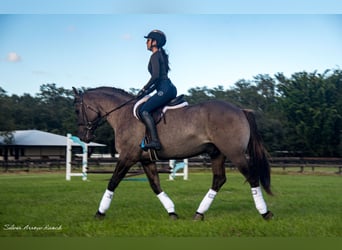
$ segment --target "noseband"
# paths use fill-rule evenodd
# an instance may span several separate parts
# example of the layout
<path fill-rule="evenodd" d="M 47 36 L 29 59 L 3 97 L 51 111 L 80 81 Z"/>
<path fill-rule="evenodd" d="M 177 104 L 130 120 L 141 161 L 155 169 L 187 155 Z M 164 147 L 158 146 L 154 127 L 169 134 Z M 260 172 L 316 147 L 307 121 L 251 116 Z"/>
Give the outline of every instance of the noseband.
<path fill-rule="evenodd" d="M 86 129 L 86 131 L 84 135 L 84 138 L 90 138 L 90 139 L 95 137 L 93 133 L 98 126 L 99 126 L 102 119 L 103 118 L 97 110 L 91 106 L 86 104 L 83 99 L 83 94 L 81 94 L 79 103 L 80 103 L 82 111 L 82 123 L 78 123 L 78 126 L 84 126 Z M 93 119 L 95 120 L 90 121 L 88 117 L 87 112 L 88 109 L 97 114 L 97 118 Z"/>

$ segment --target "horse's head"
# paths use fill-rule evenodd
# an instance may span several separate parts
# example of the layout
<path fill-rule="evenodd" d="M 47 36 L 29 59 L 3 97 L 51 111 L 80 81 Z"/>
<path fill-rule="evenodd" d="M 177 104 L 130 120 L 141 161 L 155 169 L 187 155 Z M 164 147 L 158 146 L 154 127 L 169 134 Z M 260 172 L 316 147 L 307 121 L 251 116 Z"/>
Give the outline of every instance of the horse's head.
<path fill-rule="evenodd" d="M 75 97 L 74 102 L 75 110 L 77 117 L 78 130 L 77 135 L 81 140 L 87 143 L 91 141 L 95 136 L 94 133 L 99 124 L 101 117 L 100 112 L 95 108 L 89 105 L 88 101 L 86 98 L 85 93 L 80 92 L 76 89 L 73 87 Z"/>

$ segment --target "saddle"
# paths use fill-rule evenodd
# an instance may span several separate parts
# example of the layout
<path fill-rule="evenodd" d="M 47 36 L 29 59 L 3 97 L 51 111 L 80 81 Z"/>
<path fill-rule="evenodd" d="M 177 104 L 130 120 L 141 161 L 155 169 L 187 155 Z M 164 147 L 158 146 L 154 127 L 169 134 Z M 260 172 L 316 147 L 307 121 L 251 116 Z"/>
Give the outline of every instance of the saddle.
<path fill-rule="evenodd" d="M 184 95 L 179 95 L 164 106 L 159 108 L 153 112 L 151 114 L 154 119 L 156 124 L 160 122 L 160 121 L 164 116 L 164 115 L 167 111 L 168 110 L 181 108 L 189 105 L 187 101 L 184 99 Z M 136 103 L 133 108 L 133 114 L 140 122 L 141 120 L 141 119 L 139 115 L 139 110 L 142 104 L 146 102 L 151 96 L 147 95 L 148 96 L 145 96 L 137 102 Z"/>
<path fill-rule="evenodd" d="M 184 99 L 184 95 L 180 95 L 172 100 L 164 106 L 159 108 L 156 110 L 151 114 L 155 122 L 155 124 L 158 124 L 162 119 L 167 110 L 172 109 L 176 109 L 188 106 L 188 101 L 187 103 Z M 134 105 L 133 110 L 133 115 L 140 121 L 142 120 L 141 119 L 139 115 L 139 110 L 142 104 L 146 102 L 150 97 L 149 94 L 141 99 Z M 149 156 L 151 161 L 155 161 L 159 160 L 158 158 L 158 154 L 155 149 L 150 149 L 148 150 Z M 146 131 L 146 134 L 142 140 L 140 146 L 143 150 L 144 149 L 144 145 L 148 143 L 151 139 L 149 134 Z"/>

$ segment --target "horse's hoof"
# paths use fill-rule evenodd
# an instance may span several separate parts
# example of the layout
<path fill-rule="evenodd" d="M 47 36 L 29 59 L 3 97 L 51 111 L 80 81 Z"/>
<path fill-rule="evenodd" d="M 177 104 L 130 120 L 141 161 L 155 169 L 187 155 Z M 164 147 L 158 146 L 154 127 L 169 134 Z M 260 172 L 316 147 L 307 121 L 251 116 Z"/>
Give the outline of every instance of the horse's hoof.
<path fill-rule="evenodd" d="M 193 218 L 194 221 L 203 221 L 204 219 L 204 214 L 203 214 L 196 212 L 196 213 Z"/>
<path fill-rule="evenodd" d="M 105 218 L 105 214 L 98 211 L 97 211 L 94 217 L 95 218 L 101 220 Z"/>
<path fill-rule="evenodd" d="M 262 216 L 265 220 L 271 220 L 273 217 L 274 216 L 272 212 L 271 211 L 267 211 L 264 215 L 263 213 Z"/>
<path fill-rule="evenodd" d="M 169 218 L 172 220 L 177 220 L 179 218 L 177 214 L 173 212 L 171 213 L 169 213 Z"/>

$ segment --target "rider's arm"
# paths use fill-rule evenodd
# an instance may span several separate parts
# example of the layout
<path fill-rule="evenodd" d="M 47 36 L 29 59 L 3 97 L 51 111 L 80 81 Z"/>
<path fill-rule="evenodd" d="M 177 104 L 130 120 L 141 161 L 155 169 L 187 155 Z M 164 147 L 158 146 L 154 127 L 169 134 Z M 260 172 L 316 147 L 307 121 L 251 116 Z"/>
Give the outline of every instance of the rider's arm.
<path fill-rule="evenodd" d="M 152 53 L 149 64 L 149 69 L 151 76 L 151 77 L 148 82 L 144 87 L 143 89 L 144 89 L 146 93 L 144 94 L 148 94 L 152 92 L 156 89 L 156 85 L 159 80 L 160 76 L 160 65 L 158 52 L 153 54 Z"/>

